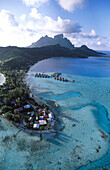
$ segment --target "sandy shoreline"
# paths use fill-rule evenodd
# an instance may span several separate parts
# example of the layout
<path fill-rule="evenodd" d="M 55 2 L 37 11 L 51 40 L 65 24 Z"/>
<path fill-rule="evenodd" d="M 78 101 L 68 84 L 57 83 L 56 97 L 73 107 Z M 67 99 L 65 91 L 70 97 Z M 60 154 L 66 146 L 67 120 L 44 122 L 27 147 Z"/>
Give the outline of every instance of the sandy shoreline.
<path fill-rule="evenodd" d="M 5 77 L 1 72 L 0 75 L 3 79 L 2 82 L 0 80 L 0 84 L 1 86 L 4 82 L 5 83 L 6 78 Z"/>

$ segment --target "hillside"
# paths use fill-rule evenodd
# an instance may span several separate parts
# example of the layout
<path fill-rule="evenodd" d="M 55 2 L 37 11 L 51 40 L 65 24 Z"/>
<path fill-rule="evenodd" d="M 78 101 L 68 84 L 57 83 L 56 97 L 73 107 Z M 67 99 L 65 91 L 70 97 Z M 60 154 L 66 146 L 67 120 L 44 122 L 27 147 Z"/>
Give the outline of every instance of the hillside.
<path fill-rule="evenodd" d="M 76 55 L 84 57 L 85 55 L 85 57 L 92 56 L 98 56 L 100 54 L 101 56 L 102 53 L 99 53 L 93 50 L 88 48 L 87 46 L 83 45 L 82 46 L 74 49 L 73 51 Z"/>
<path fill-rule="evenodd" d="M 81 57 L 85 58 L 89 56 L 100 56 L 101 54 L 88 48 L 85 46 L 80 47 L 73 50 L 67 49 L 69 48 L 61 47 L 61 46 L 57 44 L 58 45 L 47 46 L 39 48 L 28 48 L 10 47 L 12 46 L 6 47 L 0 47 L 0 59 L 2 62 L 1 64 L 0 62 L 1 67 L 7 67 L 13 69 L 21 68 L 25 68 L 29 67 L 39 61 L 47 58 L 56 57 L 64 57 L 81 58 Z"/>

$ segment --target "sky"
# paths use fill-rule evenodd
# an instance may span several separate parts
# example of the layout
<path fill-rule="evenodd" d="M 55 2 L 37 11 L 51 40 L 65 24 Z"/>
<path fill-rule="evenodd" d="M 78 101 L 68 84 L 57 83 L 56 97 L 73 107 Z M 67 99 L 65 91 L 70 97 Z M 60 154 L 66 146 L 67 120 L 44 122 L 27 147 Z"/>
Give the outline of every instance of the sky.
<path fill-rule="evenodd" d="M 58 34 L 64 34 L 64 37 L 66 37 L 77 47 L 82 45 L 86 45 L 90 48 L 97 50 L 106 50 L 110 51 L 110 0 L 4 0 L 0 2 L 0 46 L 14 46 L 25 47 L 31 45 L 31 43 L 35 42 L 43 36 L 48 35 L 49 37 L 53 37 Z"/>

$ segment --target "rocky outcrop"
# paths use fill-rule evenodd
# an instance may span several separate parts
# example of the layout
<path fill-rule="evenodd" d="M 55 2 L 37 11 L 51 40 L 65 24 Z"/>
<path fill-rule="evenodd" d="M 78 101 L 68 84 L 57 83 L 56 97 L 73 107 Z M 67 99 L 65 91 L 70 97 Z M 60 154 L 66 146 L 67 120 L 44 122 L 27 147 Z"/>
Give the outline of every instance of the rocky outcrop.
<path fill-rule="evenodd" d="M 57 34 L 59 35 L 55 35 L 54 38 L 49 37 L 46 35 L 45 37 L 41 37 L 37 42 L 33 43 L 28 47 L 30 48 L 41 47 L 50 45 L 54 45 L 58 44 L 63 47 L 65 47 L 72 50 L 73 48 L 74 50 L 74 45 L 71 44 L 73 43 L 69 42 L 71 41 L 66 38 L 64 38 L 63 34 Z"/>

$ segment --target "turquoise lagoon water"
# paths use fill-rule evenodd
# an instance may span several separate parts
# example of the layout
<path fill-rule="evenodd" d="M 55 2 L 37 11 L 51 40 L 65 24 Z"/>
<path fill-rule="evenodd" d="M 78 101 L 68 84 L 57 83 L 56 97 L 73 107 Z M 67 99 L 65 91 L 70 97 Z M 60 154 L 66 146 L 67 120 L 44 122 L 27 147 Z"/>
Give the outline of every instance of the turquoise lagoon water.
<path fill-rule="evenodd" d="M 110 163 L 110 145 L 109 141 L 110 127 L 110 84 L 110 58 L 92 57 L 87 59 L 58 58 L 47 59 L 39 62 L 32 67 L 29 71 L 29 75 L 27 79 L 28 83 L 35 98 L 38 99 L 40 95 L 45 100 L 52 100 L 56 102 L 60 107 L 59 114 L 58 118 L 62 120 L 63 124 L 63 130 L 59 132 L 58 136 L 56 136 L 54 140 L 51 139 L 49 140 L 51 153 L 49 152 L 45 154 L 45 161 L 48 157 L 51 161 L 51 165 L 43 165 L 50 168 L 57 169 L 59 168 L 64 169 L 78 169 L 76 168 L 86 169 L 101 168 L 102 166 L 109 167 Z M 63 74 L 61 76 L 69 79 L 69 82 L 61 82 L 53 79 L 35 78 L 35 72 L 45 72 L 49 74 L 56 72 L 60 72 Z M 97 153 L 95 148 L 100 148 Z M 71 81 L 73 78 L 75 81 L 73 84 Z M 42 163 L 40 160 L 38 164 Z M 79 156 L 79 159 L 76 157 Z"/>
<path fill-rule="evenodd" d="M 110 144 L 109 140 L 110 128 L 110 58 L 101 58 L 91 57 L 87 59 L 58 58 L 54 58 L 41 61 L 36 64 L 29 69 L 28 75 L 26 79 L 36 100 L 42 101 L 42 100 L 46 102 L 48 100 L 54 101 L 60 106 L 57 110 L 57 115 L 60 122 L 57 123 L 59 127 L 61 126 L 57 135 L 51 134 L 43 136 L 43 140 L 41 141 L 39 140 L 39 136 L 31 136 L 15 127 L 4 119 L 0 117 L 0 170 L 44 170 L 67 170 L 82 169 L 86 170 L 93 169 L 102 169 L 104 167 L 110 169 Z M 52 79 L 54 78 L 47 79 L 34 77 L 36 72 L 45 72 L 49 74 L 57 71 L 62 73 L 61 76 L 69 79 L 69 82 L 62 82 Z M 75 81 L 73 84 L 71 81 L 73 78 Z M 40 99 L 41 96 L 44 99 Z"/>

